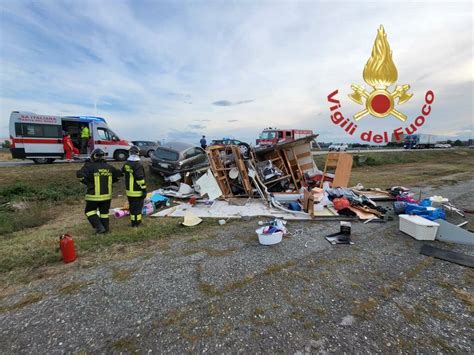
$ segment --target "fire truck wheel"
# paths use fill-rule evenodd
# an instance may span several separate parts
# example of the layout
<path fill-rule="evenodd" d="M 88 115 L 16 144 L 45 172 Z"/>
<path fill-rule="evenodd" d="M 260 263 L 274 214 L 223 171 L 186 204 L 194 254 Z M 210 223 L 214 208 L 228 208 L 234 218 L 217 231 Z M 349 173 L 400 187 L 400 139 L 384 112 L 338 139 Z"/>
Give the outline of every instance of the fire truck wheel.
<path fill-rule="evenodd" d="M 126 160 L 128 156 L 128 152 L 124 150 L 117 150 L 116 152 L 115 150 L 114 156 L 113 156 L 115 160 L 120 161 L 124 161 Z"/>

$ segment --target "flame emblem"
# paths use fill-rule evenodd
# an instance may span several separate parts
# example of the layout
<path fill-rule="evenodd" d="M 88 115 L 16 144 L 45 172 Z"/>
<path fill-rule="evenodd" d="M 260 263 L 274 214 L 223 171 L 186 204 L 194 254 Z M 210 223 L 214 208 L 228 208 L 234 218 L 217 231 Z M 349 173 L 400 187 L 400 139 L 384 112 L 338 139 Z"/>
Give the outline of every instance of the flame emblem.
<path fill-rule="evenodd" d="M 406 121 L 407 116 L 394 108 L 396 99 L 398 99 L 398 104 L 402 104 L 406 102 L 414 95 L 408 92 L 410 86 L 406 84 L 397 86 L 393 92 L 388 91 L 387 88 L 396 82 L 398 77 L 397 69 L 392 58 L 392 52 L 389 45 L 384 27 L 381 25 L 377 32 L 377 36 L 373 46 L 371 55 L 366 64 L 363 71 L 363 77 L 365 82 L 374 88 L 372 92 L 368 92 L 363 86 L 352 84 L 353 93 L 349 94 L 350 99 L 361 105 L 364 105 L 363 97 L 364 98 L 366 108 L 354 115 L 354 119 L 357 121 L 369 114 L 378 117 L 385 117 L 391 114 L 402 121 Z"/>

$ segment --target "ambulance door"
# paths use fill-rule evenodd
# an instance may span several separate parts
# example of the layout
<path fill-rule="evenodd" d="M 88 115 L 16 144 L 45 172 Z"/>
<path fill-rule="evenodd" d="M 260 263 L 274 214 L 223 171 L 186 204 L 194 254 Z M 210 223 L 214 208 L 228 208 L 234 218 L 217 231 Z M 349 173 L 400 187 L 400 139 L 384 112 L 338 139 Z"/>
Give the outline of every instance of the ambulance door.
<path fill-rule="evenodd" d="M 94 124 L 93 125 L 94 129 L 93 130 L 93 148 L 95 149 L 99 148 L 103 150 L 109 158 L 113 157 L 113 154 L 115 142 L 114 143 L 113 138 L 110 132 L 106 127 Z"/>

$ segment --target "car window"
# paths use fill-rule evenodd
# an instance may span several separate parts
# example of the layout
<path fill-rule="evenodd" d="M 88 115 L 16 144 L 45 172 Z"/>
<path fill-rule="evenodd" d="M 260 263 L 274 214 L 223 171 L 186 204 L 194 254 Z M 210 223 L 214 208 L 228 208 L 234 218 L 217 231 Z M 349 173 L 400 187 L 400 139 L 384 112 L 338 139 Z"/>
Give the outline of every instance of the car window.
<path fill-rule="evenodd" d="M 154 155 L 159 159 L 161 159 L 171 161 L 177 161 L 179 158 L 179 153 L 175 151 L 159 148 L 155 150 Z"/>
<path fill-rule="evenodd" d="M 184 159 L 188 159 L 196 156 L 202 154 L 202 153 L 203 152 L 196 148 L 191 148 L 188 150 L 183 154 L 184 158 Z"/>

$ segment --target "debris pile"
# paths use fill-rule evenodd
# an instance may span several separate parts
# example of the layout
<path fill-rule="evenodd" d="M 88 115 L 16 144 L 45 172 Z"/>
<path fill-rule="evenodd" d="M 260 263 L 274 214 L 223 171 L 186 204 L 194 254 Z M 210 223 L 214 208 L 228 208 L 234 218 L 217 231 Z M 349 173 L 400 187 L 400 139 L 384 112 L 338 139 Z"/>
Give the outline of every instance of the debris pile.
<path fill-rule="evenodd" d="M 314 135 L 289 142 L 280 143 L 270 147 L 250 151 L 244 156 L 238 146 L 211 146 L 206 150 L 210 167 L 164 177 L 168 186 L 153 192 L 163 196 L 181 199 L 193 199 L 193 213 L 199 217 L 230 218 L 239 218 L 243 216 L 264 216 L 288 219 L 354 219 L 358 217 L 362 219 L 383 219 L 385 211 L 360 191 L 355 192 L 347 187 L 349 182 L 352 165 L 352 155 L 345 153 L 329 153 L 324 169 L 320 170 L 315 164 L 311 150 L 311 143 L 318 135 Z M 159 211 L 154 216 L 164 216 L 183 217 L 190 208 L 190 204 L 183 202 L 171 208 Z"/>
<path fill-rule="evenodd" d="M 362 220 L 366 223 L 383 223 L 393 219 L 396 214 L 400 216 L 400 230 L 418 240 L 435 240 L 474 245 L 473 234 L 461 228 L 466 222 L 456 225 L 446 222 L 447 211 L 463 217 L 465 213 L 440 195 L 423 199 L 404 186 L 395 186 L 387 190 L 375 188 L 366 189 L 360 184 L 348 188 L 352 166 L 352 156 L 347 153 L 328 153 L 323 171 L 317 168 L 311 150 L 311 143 L 316 135 L 289 142 L 279 143 L 273 146 L 247 152 L 244 156 L 238 146 L 212 146 L 206 150 L 210 166 L 164 177 L 168 186 L 151 193 L 148 198 L 149 211 L 156 211 L 152 217 L 184 217 L 183 226 L 194 226 L 200 223 L 202 218 L 217 218 L 221 226 L 231 218 L 268 217 L 273 221 L 256 230 L 260 243 L 266 245 L 278 244 L 287 231 L 282 220 L 341 220 L 340 231 L 326 236 L 326 240 L 332 244 L 352 244 L 350 221 Z M 458 263 L 466 265 L 465 256 L 451 254 L 444 259 L 453 261 L 458 256 Z M 380 205 L 379 201 L 393 201 L 393 210 L 387 203 Z M 446 255 L 438 251 L 437 257 L 442 258 Z"/>

